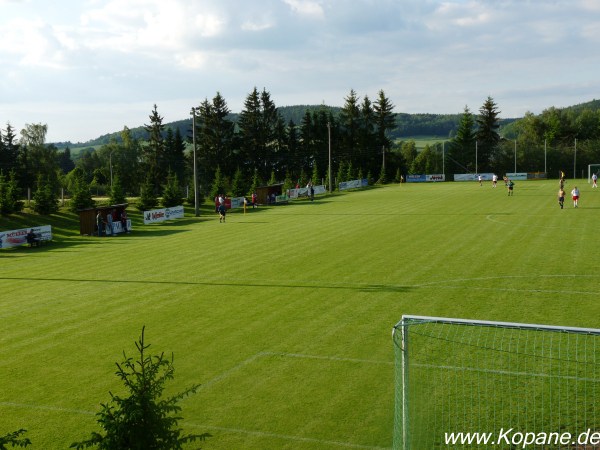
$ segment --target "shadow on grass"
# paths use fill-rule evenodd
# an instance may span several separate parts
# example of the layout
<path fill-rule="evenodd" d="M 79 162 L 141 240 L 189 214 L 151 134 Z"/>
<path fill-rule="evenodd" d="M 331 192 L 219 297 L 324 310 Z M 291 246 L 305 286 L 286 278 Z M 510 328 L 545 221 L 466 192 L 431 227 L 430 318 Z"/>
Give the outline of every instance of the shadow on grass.
<path fill-rule="evenodd" d="M 261 288 L 309 289 L 330 290 L 345 290 L 363 292 L 382 292 L 403 293 L 412 291 L 415 289 L 410 286 L 405 286 L 381 284 L 347 285 L 321 283 L 317 284 L 304 284 L 300 283 L 294 284 L 289 283 L 245 282 L 211 281 L 168 281 L 146 280 L 106 279 L 80 278 L 55 278 L 33 277 L 0 277 L 0 280 L 5 280 L 35 282 L 83 283 L 105 283 L 128 284 L 157 285 L 216 286 L 228 287 Z"/>

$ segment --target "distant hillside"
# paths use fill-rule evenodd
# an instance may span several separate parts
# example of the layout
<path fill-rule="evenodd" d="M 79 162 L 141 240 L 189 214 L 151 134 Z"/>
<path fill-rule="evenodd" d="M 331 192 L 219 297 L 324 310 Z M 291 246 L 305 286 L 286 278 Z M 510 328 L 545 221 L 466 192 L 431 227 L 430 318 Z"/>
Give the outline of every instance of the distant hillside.
<path fill-rule="evenodd" d="M 456 131 L 462 114 L 417 114 L 397 113 L 396 117 L 397 123 L 397 128 L 391 132 L 390 137 L 395 140 L 413 136 L 435 136 L 443 138 L 452 137 Z M 323 105 L 296 105 L 279 107 L 278 109 L 287 125 L 291 120 L 299 127 L 307 110 L 311 111 L 317 111 L 324 108 L 331 111 L 334 117 L 338 117 L 342 108 Z M 121 130 L 106 134 L 95 139 L 82 143 L 61 142 L 53 144 L 60 149 L 70 147 L 75 156 L 81 149 L 94 148 L 107 144 L 112 140 L 121 141 Z M 183 137 L 191 136 L 191 118 L 184 119 L 164 124 L 166 128 L 170 128 L 174 131 L 178 129 Z M 130 129 L 132 137 L 141 140 L 148 140 L 148 134 L 143 125 Z M 239 113 L 231 113 L 228 118 L 234 122 L 238 121 Z M 503 119 L 500 126 L 503 127 L 518 119 Z M 600 101 L 593 101 L 598 103 L 597 108 L 600 108 Z"/>

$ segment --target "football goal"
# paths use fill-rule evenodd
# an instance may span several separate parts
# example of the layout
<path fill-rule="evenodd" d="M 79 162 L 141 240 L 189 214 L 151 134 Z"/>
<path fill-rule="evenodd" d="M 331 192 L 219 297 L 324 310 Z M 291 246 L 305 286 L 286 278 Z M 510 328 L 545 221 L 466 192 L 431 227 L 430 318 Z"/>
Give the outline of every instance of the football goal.
<path fill-rule="evenodd" d="M 393 331 L 395 354 L 395 415 L 393 448 L 401 450 L 464 449 L 487 449 L 509 442 L 509 446 L 500 446 L 496 448 L 560 448 L 541 444 L 544 433 L 555 433 L 562 438 L 567 431 L 573 435 L 567 448 L 599 448 L 571 446 L 582 433 L 600 432 L 600 330 L 515 323 L 495 322 L 404 315 Z"/>
<path fill-rule="evenodd" d="M 592 179 L 593 178 L 591 178 L 594 173 L 598 175 L 600 171 L 600 164 L 589 164 L 588 167 L 588 183 L 591 183 Z"/>

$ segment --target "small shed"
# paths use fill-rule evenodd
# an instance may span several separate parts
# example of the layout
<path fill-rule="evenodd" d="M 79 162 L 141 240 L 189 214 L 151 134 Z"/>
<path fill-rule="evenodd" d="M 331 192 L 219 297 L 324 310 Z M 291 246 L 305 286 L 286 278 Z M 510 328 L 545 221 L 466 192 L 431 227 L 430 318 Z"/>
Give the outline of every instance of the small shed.
<path fill-rule="evenodd" d="M 128 203 L 122 204 L 98 206 L 89 208 L 78 210 L 80 219 L 80 235 L 93 235 L 97 234 L 96 223 L 96 217 L 99 211 L 102 213 L 104 223 L 106 219 L 108 213 L 114 210 L 116 214 L 113 220 L 116 221 L 121 217 L 122 212 L 126 210 Z"/>
<path fill-rule="evenodd" d="M 267 205 L 268 204 L 274 204 L 276 196 L 282 195 L 283 191 L 283 183 L 281 184 L 276 184 L 272 185 L 260 186 L 256 188 L 257 200 L 259 204 Z"/>

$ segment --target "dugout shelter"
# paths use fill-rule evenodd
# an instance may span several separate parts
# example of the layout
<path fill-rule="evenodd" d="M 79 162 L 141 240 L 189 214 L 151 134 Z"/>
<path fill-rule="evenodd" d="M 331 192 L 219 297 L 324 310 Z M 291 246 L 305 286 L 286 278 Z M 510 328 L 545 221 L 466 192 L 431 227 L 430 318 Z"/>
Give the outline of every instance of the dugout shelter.
<path fill-rule="evenodd" d="M 120 217 L 122 212 L 126 210 L 128 203 L 124 203 L 122 204 L 95 206 L 96 207 L 78 210 L 80 221 L 80 235 L 92 235 L 97 234 L 96 225 L 96 217 L 98 212 L 101 212 L 105 223 L 107 215 L 110 211 L 115 210 L 117 217 Z"/>
<path fill-rule="evenodd" d="M 283 183 L 279 184 L 260 186 L 256 188 L 257 200 L 259 204 L 266 205 L 275 203 L 275 198 L 282 195 L 283 191 Z"/>

